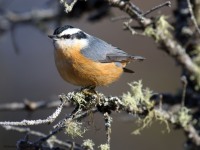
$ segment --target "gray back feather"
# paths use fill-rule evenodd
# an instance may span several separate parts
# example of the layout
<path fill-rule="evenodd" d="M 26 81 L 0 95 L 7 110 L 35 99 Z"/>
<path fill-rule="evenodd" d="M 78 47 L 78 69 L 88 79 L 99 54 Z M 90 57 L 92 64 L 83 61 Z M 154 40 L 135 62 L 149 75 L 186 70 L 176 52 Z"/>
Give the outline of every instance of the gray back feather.
<path fill-rule="evenodd" d="M 88 58 L 93 60 L 94 61 L 103 62 L 105 61 L 106 63 L 107 57 L 108 55 L 119 56 L 127 56 L 129 55 L 125 52 L 115 47 L 113 47 L 113 46 L 98 38 L 94 37 L 90 35 L 88 37 L 89 42 L 88 46 L 82 49 L 81 52 L 84 56 Z"/>

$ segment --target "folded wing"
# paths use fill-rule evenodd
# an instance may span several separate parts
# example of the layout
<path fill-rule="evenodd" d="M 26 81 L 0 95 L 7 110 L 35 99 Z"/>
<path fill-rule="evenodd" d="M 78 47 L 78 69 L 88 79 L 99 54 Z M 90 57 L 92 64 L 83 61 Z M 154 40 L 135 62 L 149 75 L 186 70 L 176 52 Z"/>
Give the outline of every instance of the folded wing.
<path fill-rule="evenodd" d="M 111 45 L 100 39 L 93 37 L 89 37 L 90 43 L 88 46 L 81 50 L 81 53 L 86 57 L 95 61 L 103 63 L 113 63 L 111 62 L 119 63 L 123 63 L 121 64 L 128 63 L 134 61 L 140 61 L 144 60 L 144 58 L 140 56 L 136 56 L 130 55 L 123 51 Z M 126 68 L 122 68 L 124 69 L 124 72 L 133 73 L 133 71 Z"/>

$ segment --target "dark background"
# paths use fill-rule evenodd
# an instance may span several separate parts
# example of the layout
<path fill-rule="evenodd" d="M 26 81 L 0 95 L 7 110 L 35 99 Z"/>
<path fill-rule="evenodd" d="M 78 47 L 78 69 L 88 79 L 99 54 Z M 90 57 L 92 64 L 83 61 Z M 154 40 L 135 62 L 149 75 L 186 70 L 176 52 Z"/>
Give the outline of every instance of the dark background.
<path fill-rule="evenodd" d="M 0 103 L 4 103 L 16 101 L 22 101 L 26 99 L 35 101 L 44 100 L 58 99 L 57 96 L 62 93 L 66 93 L 78 88 L 62 80 L 57 71 L 54 63 L 53 48 L 52 41 L 42 32 L 30 24 L 18 25 L 15 31 L 16 40 L 21 51 L 17 55 L 11 41 L 11 33 L 7 32 L 0 36 Z M 175 93 L 181 85 L 179 77 L 180 70 L 174 61 L 166 54 L 157 48 L 157 46 L 152 39 L 142 36 L 133 36 L 127 31 L 122 31 L 122 22 L 110 22 L 111 16 L 123 15 L 119 10 L 112 8 L 112 15 L 101 20 L 93 23 L 86 21 L 87 13 L 81 19 L 69 19 L 63 24 L 69 24 L 79 28 L 90 34 L 94 35 L 131 54 L 140 55 L 147 59 L 141 63 L 133 63 L 127 66 L 137 72 L 134 74 L 124 74 L 119 80 L 108 87 L 103 87 L 96 89 L 107 95 L 114 95 L 119 96 L 129 90 L 127 83 L 141 79 L 145 87 L 148 87 L 155 92 L 170 92 Z M 132 117 L 122 113 L 120 114 L 113 114 L 113 122 L 111 140 L 111 148 L 117 150 L 124 149 L 128 150 L 135 149 L 141 150 L 152 149 L 157 150 L 161 149 L 166 150 L 178 150 L 183 148 L 184 144 L 184 132 L 171 129 L 171 133 L 167 133 L 166 126 L 157 122 L 150 127 L 145 129 L 140 135 L 131 135 L 132 131 L 137 128 L 135 121 Z M 92 138 L 96 145 L 102 144 L 106 142 L 104 127 L 104 123 L 101 114 L 97 114 L 93 119 L 86 119 L 86 121 L 92 121 L 92 126 L 87 125 L 88 131 L 83 138 L 75 138 L 75 142 L 82 143 L 83 139 Z M 24 111 L 12 112 L 0 112 L 0 120 L 16 120 L 45 118 L 55 110 L 51 110 L 41 110 L 32 113 Z M 32 9 L 41 8 L 46 1 L 36 0 L 9 0 L 6 9 L 18 12 L 28 11 Z M 6 131 L 0 127 L 0 149 L 15 149 L 16 141 L 25 135 L 12 131 Z M 144 10 L 146 10 L 165 1 L 159 0 L 153 0 L 149 1 L 141 0 L 134 0 L 134 3 Z M 153 16 L 163 14 L 169 16 L 169 20 L 173 20 L 173 8 L 165 8 L 160 11 L 153 14 Z M 47 133 L 52 129 L 52 125 L 41 125 L 31 128 Z M 59 136 L 61 140 L 71 140 L 67 135 L 60 133 Z M 62 116 L 71 111 L 71 109 L 67 108 L 62 111 Z M 52 34 L 55 27 L 53 25 L 49 25 Z M 175 7 L 176 3 L 172 0 L 172 6 Z"/>

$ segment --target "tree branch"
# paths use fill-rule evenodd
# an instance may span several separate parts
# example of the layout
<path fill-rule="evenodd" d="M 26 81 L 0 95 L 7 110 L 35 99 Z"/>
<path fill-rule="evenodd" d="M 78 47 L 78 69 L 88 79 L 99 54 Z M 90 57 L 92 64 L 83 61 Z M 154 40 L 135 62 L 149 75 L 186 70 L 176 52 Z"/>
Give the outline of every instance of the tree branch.
<path fill-rule="evenodd" d="M 196 19 L 193 12 L 192 6 L 190 2 L 190 0 L 187 0 L 188 7 L 191 17 L 191 19 L 196 29 L 196 30 L 200 37 L 200 30 Z"/>
<path fill-rule="evenodd" d="M 58 107 L 53 114 L 45 119 L 31 120 L 23 120 L 19 122 L 15 121 L 17 122 L 6 121 L 0 122 L 0 125 L 4 125 L 8 126 L 6 125 L 15 126 L 21 126 L 36 125 L 48 123 L 52 123 L 58 116 L 61 112 L 64 105 L 67 101 L 67 97 L 66 99 L 62 99 L 62 101 L 60 105 Z"/>
<path fill-rule="evenodd" d="M 154 31 L 154 35 L 156 36 L 156 40 L 159 39 L 159 43 L 165 47 L 163 50 L 169 54 L 171 56 L 176 59 L 177 62 L 184 68 L 189 72 L 189 74 L 194 76 L 195 78 L 194 82 L 198 82 L 198 81 L 200 77 L 200 71 L 199 66 L 194 63 L 189 55 L 186 53 L 185 48 L 182 47 L 173 37 L 174 36 L 170 36 L 164 32 L 163 33 L 163 29 L 155 28 Z M 120 9 L 125 12 L 133 19 L 134 19 L 145 28 L 152 24 L 156 24 L 155 20 L 154 20 L 147 18 L 141 14 L 134 10 L 134 9 L 131 4 L 131 2 L 126 2 L 122 0 L 107 0 L 111 5 Z"/>

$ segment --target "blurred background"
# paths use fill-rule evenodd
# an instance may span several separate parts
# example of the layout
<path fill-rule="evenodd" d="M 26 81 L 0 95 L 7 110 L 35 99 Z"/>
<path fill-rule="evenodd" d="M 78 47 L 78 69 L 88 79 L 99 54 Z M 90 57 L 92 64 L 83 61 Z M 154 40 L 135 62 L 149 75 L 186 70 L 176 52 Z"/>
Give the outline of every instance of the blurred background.
<path fill-rule="evenodd" d="M 8 31 L 1 33 L 0 38 L 0 103 L 15 102 L 20 102 L 26 99 L 34 101 L 58 99 L 57 96 L 62 93 L 67 93 L 75 89 L 80 88 L 65 82 L 59 75 L 55 66 L 54 61 L 53 44 L 46 34 L 30 23 L 22 24 L 16 25 L 14 32 Z M 107 95 L 119 96 L 128 91 L 129 87 L 127 83 L 141 79 L 145 87 L 148 87 L 155 92 L 168 92 L 175 93 L 181 87 L 180 80 L 180 70 L 174 61 L 166 54 L 162 51 L 158 49 L 156 43 L 151 39 L 147 37 L 136 35 L 132 36 L 129 31 L 123 31 L 122 25 L 121 21 L 115 22 L 109 21 L 113 17 L 124 14 L 117 9 L 112 8 L 107 16 L 95 21 L 88 21 L 88 16 L 90 12 L 84 14 L 79 17 L 66 19 L 61 23 L 71 25 L 81 29 L 88 33 L 100 38 L 117 47 L 131 54 L 140 55 L 146 58 L 145 62 L 129 64 L 128 68 L 135 70 L 135 74 L 124 74 L 118 81 L 107 87 L 96 88 L 97 90 Z M 131 135 L 132 131 L 137 128 L 135 120 L 125 114 L 113 114 L 113 122 L 111 138 L 111 148 L 117 150 L 124 149 L 129 150 L 134 149 L 141 150 L 152 149 L 157 150 L 161 149 L 166 150 L 178 150 L 183 149 L 184 139 L 183 132 L 172 128 L 170 133 L 167 133 L 166 126 L 157 122 L 150 127 L 142 131 L 141 135 Z M 36 9 L 48 7 L 45 5 L 50 0 L 10 0 L 8 1 L 0 0 L 0 7 L 3 6 L 6 11 L 21 13 Z M 104 128 L 104 122 L 101 114 L 96 114 L 90 126 L 88 125 L 88 130 L 83 138 L 75 138 L 74 141 L 82 144 L 82 140 L 89 138 L 93 140 L 97 146 L 106 142 L 106 138 Z M 25 119 L 40 119 L 45 118 L 51 114 L 55 109 L 50 110 L 39 110 L 34 112 L 20 111 L 0 112 L 0 120 L 3 121 L 7 120 L 18 121 Z M 14 131 L 6 131 L 0 127 L 0 149 L 15 149 L 16 141 L 25 136 Z M 142 0 L 133 0 L 135 4 L 145 11 L 165 1 L 162 0 L 154 0 L 148 1 Z M 173 20 L 173 9 L 177 4 L 172 0 L 172 8 L 164 8 L 150 15 L 153 16 L 163 14 L 169 16 L 169 20 Z M 52 129 L 52 125 L 41 125 L 34 127 L 30 129 L 40 130 L 47 134 Z M 52 34 L 57 25 L 51 21 L 48 25 L 48 34 Z M 58 137 L 63 140 L 70 140 L 72 139 L 63 133 L 59 133 Z M 73 109 L 70 108 L 65 108 L 60 116 L 62 117 Z M 18 53 L 12 41 L 13 35 L 18 48 Z M 36 137 L 29 136 L 34 140 Z M 86 122 L 91 120 L 86 118 Z"/>

